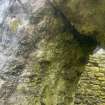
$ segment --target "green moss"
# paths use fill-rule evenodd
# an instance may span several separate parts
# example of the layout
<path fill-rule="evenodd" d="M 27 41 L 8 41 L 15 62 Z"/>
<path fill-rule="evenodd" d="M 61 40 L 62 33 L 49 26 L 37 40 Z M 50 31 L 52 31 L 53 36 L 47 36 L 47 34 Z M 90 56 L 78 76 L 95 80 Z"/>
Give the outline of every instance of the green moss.
<path fill-rule="evenodd" d="M 62 104 L 69 105 L 73 100 L 73 95 L 76 87 L 76 83 L 78 82 L 81 72 L 82 72 L 82 68 L 84 64 L 83 65 L 79 58 L 83 58 L 85 55 L 82 51 L 78 44 L 74 41 L 69 33 L 64 32 L 64 33 L 58 35 L 50 39 L 51 40 L 46 39 L 39 43 L 40 48 L 36 55 L 34 59 L 35 59 L 35 64 L 33 65 L 33 69 L 36 75 L 35 77 L 36 79 L 34 82 L 34 84 L 31 83 L 36 90 L 34 91 L 37 91 L 38 99 L 40 95 L 40 103 L 42 103 L 46 105 L 53 105 Z M 81 68 L 81 69 L 78 69 L 78 67 Z M 37 97 L 34 98 L 37 99 Z M 37 105 L 36 102 L 35 105 Z M 40 105 L 39 103 L 38 105 Z"/>
<path fill-rule="evenodd" d="M 11 31 L 16 32 L 18 27 L 21 23 L 18 19 L 14 20 L 11 20 L 10 25 L 10 27 Z"/>
<path fill-rule="evenodd" d="M 35 94 L 34 93 L 34 98 L 31 100 L 31 96 L 29 97 L 29 101 L 30 101 L 34 100 L 32 103 L 32 105 L 72 105 L 73 103 L 73 99 L 77 85 L 79 79 L 84 69 L 84 66 L 87 62 L 90 48 L 89 46 L 90 44 L 86 42 L 82 38 L 80 44 L 75 38 L 74 39 L 73 33 L 68 32 L 65 28 L 69 28 L 70 27 L 65 27 L 65 25 L 59 17 L 56 17 L 56 15 L 53 16 L 43 17 L 45 23 L 44 26 L 45 26 L 44 30 L 38 31 L 39 33 L 37 34 L 41 37 L 38 43 L 37 44 L 37 48 L 36 53 L 33 57 L 33 66 L 32 68 L 35 75 L 33 82 L 31 80 L 28 85 L 29 85 L 33 86 L 30 88 L 33 89 Z M 81 44 L 83 41 L 84 45 Z M 90 32 L 90 27 L 89 30 Z M 44 32 L 44 37 L 43 35 Z M 88 48 L 89 50 L 86 49 Z"/>

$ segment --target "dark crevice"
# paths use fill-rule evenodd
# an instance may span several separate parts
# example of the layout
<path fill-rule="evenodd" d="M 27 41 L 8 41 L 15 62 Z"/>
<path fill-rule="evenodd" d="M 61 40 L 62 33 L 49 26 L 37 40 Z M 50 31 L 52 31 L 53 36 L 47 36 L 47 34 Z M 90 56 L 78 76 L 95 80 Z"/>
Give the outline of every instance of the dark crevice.
<path fill-rule="evenodd" d="M 90 48 L 91 49 L 92 47 L 92 49 L 96 48 L 97 44 L 98 45 L 97 41 L 95 37 L 95 34 L 94 36 L 92 35 L 88 36 L 90 35 L 83 35 L 76 29 L 74 25 L 73 26 L 70 20 L 68 20 L 68 19 L 61 10 L 57 7 L 49 0 L 48 1 L 48 2 L 53 9 L 54 13 L 54 17 L 55 16 L 61 19 L 64 25 L 65 25 L 64 30 L 66 32 L 72 33 L 72 34 L 74 38 L 79 44 L 82 48 L 87 48 L 88 46 L 88 50 Z"/>

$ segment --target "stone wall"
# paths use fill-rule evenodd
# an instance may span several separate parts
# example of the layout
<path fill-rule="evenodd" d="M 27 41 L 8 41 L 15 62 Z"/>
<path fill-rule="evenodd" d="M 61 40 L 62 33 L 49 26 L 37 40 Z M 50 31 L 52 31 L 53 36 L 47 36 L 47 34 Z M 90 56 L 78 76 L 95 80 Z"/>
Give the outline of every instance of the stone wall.
<path fill-rule="evenodd" d="M 105 53 L 103 49 L 100 49 L 97 53 L 91 56 L 90 57 L 89 62 L 86 67 L 86 70 L 82 75 L 81 79 L 79 83 L 77 92 L 76 93 L 75 105 L 105 105 Z"/>

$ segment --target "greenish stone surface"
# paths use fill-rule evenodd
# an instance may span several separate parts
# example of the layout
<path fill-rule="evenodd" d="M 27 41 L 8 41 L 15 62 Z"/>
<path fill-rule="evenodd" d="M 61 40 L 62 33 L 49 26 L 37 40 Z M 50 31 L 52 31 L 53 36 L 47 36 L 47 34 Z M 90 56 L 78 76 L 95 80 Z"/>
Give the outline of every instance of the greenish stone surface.
<path fill-rule="evenodd" d="M 23 73 L 26 78 L 24 78 L 24 82 L 18 85 L 17 88 L 17 92 L 19 92 L 19 94 L 23 94 L 23 99 L 21 105 L 73 105 L 75 93 L 76 88 L 82 72 L 85 70 L 85 65 L 87 68 L 87 70 L 91 69 L 88 74 L 82 74 L 84 75 L 84 80 L 82 81 L 87 81 L 87 83 L 79 84 L 81 85 L 80 89 L 80 93 L 76 94 L 77 96 L 81 93 L 80 97 L 84 97 L 87 92 L 86 97 L 89 96 L 89 98 L 84 98 L 81 103 L 81 99 L 78 98 L 77 104 L 86 105 L 84 104 L 95 105 L 98 99 L 93 96 L 99 97 L 101 94 L 102 98 L 104 98 L 103 94 L 100 89 L 99 82 L 104 82 L 104 77 L 99 78 L 104 74 L 100 74 L 94 75 L 99 71 L 99 67 L 89 66 L 87 65 L 89 56 L 96 47 L 98 43 L 102 43 L 101 44 L 103 47 L 105 42 L 104 38 L 104 31 L 103 29 L 104 25 L 103 21 L 104 19 L 104 15 L 103 11 L 105 10 L 103 5 L 105 4 L 105 0 L 101 1 L 97 0 L 98 1 L 76 0 L 65 0 L 67 1 L 61 0 L 56 0 L 54 1 L 47 1 L 46 5 L 36 14 L 36 12 L 33 12 L 31 17 L 30 18 L 30 24 L 34 26 L 33 39 L 33 44 L 36 48 L 30 54 L 28 59 L 28 63 Z M 96 82 L 94 83 L 89 83 L 92 78 Z M 90 78 L 86 78 L 87 76 L 89 74 Z M 92 88 L 93 90 L 89 89 Z M 93 104 L 90 103 L 93 102 Z"/>
<path fill-rule="evenodd" d="M 75 100 L 75 105 L 83 105 L 81 104 L 85 105 L 83 104 L 89 105 L 87 104 L 92 105 L 104 105 L 105 103 L 105 66 L 100 66 L 103 65 L 104 65 L 105 59 L 104 61 L 105 57 L 105 52 L 101 53 L 97 53 L 93 55 L 90 56 L 89 62 L 86 67 L 86 71 L 83 72 L 85 73 L 83 73 L 79 82 L 77 91 L 75 97 L 76 97 Z M 103 70 L 104 68 L 104 72 Z M 78 101 L 79 99 L 79 103 Z"/>
<path fill-rule="evenodd" d="M 92 56 L 88 56 L 93 53 L 93 51 L 98 45 L 104 48 L 105 44 L 105 34 L 104 30 L 105 24 L 104 20 L 105 18 L 105 0 L 46 0 L 31 0 L 25 4 L 23 0 L 24 6 L 30 2 L 30 6 L 26 7 L 30 10 L 31 5 L 31 12 L 32 13 L 28 14 L 29 23 L 24 26 L 23 31 L 26 36 L 19 44 L 19 48 L 17 52 L 17 56 L 22 56 L 25 62 L 24 66 L 21 70 L 21 74 L 19 74 L 18 78 L 18 82 L 15 88 L 13 93 L 8 97 L 3 97 L 6 98 L 6 104 L 3 105 L 63 105 L 74 105 L 75 90 L 76 92 L 77 87 L 79 88 L 76 94 L 77 99 L 75 102 L 78 105 L 98 105 L 104 104 L 104 98 L 105 100 L 104 92 L 105 88 L 104 87 L 105 82 L 104 73 L 104 63 L 101 63 L 104 59 L 97 55 L 98 59 Z M 80 84 L 77 84 L 80 79 Z M 81 75 L 84 71 L 84 74 L 83 74 L 81 78 Z M 15 29 L 18 27 L 16 25 Z M 99 68 L 102 67 L 102 69 Z"/>

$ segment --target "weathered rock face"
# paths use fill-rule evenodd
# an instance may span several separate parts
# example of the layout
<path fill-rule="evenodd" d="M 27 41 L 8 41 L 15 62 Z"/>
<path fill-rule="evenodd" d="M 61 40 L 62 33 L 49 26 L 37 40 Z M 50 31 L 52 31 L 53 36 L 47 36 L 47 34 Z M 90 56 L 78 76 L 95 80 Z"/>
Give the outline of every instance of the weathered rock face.
<path fill-rule="evenodd" d="M 87 16 L 87 12 L 85 12 L 90 10 L 91 4 L 96 10 L 97 6 L 93 6 L 95 5 L 89 1 L 83 0 L 82 1 L 78 0 L 72 1 L 74 0 L 54 0 L 56 1 L 50 0 L 35 0 L 37 1 L 31 0 L 30 1 L 24 0 L 17 0 L 18 4 L 17 6 L 13 4 L 10 9 L 10 13 L 17 15 L 17 9 L 21 4 L 22 10 L 20 20 L 23 16 L 27 20 L 31 20 L 23 28 L 22 33 L 20 30 L 18 34 L 19 36 L 25 35 L 19 43 L 19 47 L 17 50 L 15 57 L 18 58 L 23 58 L 24 63 L 22 65 L 24 65 L 21 69 L 21 65 L 12 69 L 12 76 L 16 76 L 13 70 L 17 73 L 19 69 L 22 72 L 14 79 L 18 80 L 16 82 L 12 81 L 12 86 L 11 84 L 11 80 L 2 86 L 1 91 L 3 91 L 1 98 L 1 101 L 4 100 L 2 104 L 7 105 L 73 105 L 73 100 L 75 93 L 75 89 L 77 88 L 77 84 L 81 75 L 84 70 L 84 68 L 88 61 L 89 53 L 90 55 L 97 45 L 98 39 L 100 39 L 99 42 L 103 44 L 104 40 L 101 40 L 102 36 L 104 36 L 103 31 L 101 31 L 103 24 L 100 23 L 100 27 L 97 22 L 96 25 L 99 29 L 95 28 L 93 23 L 92 23 L 94 19 L 93 16 L 97 16 L 98 20 L 102 21 L 104 14 L 101 17 L 98 13 L 89 18 Z M 17 23 L 14 23 L 10 26 L 13 27 L 13 31 L 17 29 Z M 84 9 L 86 4 L 90 6 L 84 10 L 80 8 L 82 4 Z M 100 7 L 98 8 L 99 12 L 101 7 L 104 3 L 100 2 Z M 15 88 L 9 88 L 8 90 L 8 85 Z M 79 2 L 78 9 L 75 8 Z M 11 76 L 11 71 L 7 74 Z M 6 94 L 4 91 L 6 86 Z M 99 5 L 98 0 L 96 3 Z M 89 21 L 87 21 L 87 17 L 89 19 Z M 100 38 L 97 37 L 100 35 Z"/>
<path fill-rule="evenodd" d="M 105 50 L 101 49 L 95 54 L 90 56 L 89 62 L 86 67 L 86 71 L 82 74 L 78 87 L 76 94 L 75 105 L 88 105 L 86 104 L 93 105 L 104 105 L 105 103 Z"/>
<path fill-rule="evenodd" d="M 28 59 L 29 60 L 25 70 L 21 76 L 22 76 L 23 80 L 23 82 L 18 85 L 15 94 L 23 94 L 24 95 L 21 99 L 22 100 L 22 104 L 29 105 L 61 105 L 59 104 L 66 105 L 73 104 L 73 100 L 75 89 L 81 74 L 84 69 L 84 65 L 86 64 L 89 52 L 85 52 L 85 49 L 80 46 L 77 40 L 74 40 L 73 33 L 69 31 L 62 19 L 62 17 L 56 16 L 55 12 L 56 12 L 49 3 L 46 3 L 50 5 L 48 6 L 41 11 L 40 14 L 36 15 L 37 14 L 33 13 L 33 17 L 31 17 L 31 23 L 36 26 L 34 26 L 34 30 L 35 30 L 33 38 L 35 39 L 34 44 L 35 42 L 36 47 L 35 51 L 32 53 Z M 19 101 L 21 95 L 17 95 L 17 100 Z M 12 104 L 17 103 L 15 102 L 11 102 Z M 30 64 L 31 68 L 28 68 Z M 60 15 L 62 15 L 61 12 Z M 38 20 L 35 19 L 39 18 L 38 19 Z M 21 105 L 21 100 L 20 103 Z"/>
<path fill-rule="evenodd" d="M 98 0 L 91 0 L 93 1 L 89 0 L 88 1 L 86 0 L 65 0 L 67 1 L 60 0 L 56 0 L 56 4 L 63 12 L 68 19 L 70 21 L 71 21 L 78 30 L 80 32 L 83 34 L 87 35 L 96 36 L 96 37 L 99 43 L 100 41 L 101 43 L 101 45 L 104 46 L 104 29 L 105 23 L 103 22 L 104 20 L 105 14 L 105 10 L 104 6 L 105 4 L 105 0 L 102 1 Z"/>

